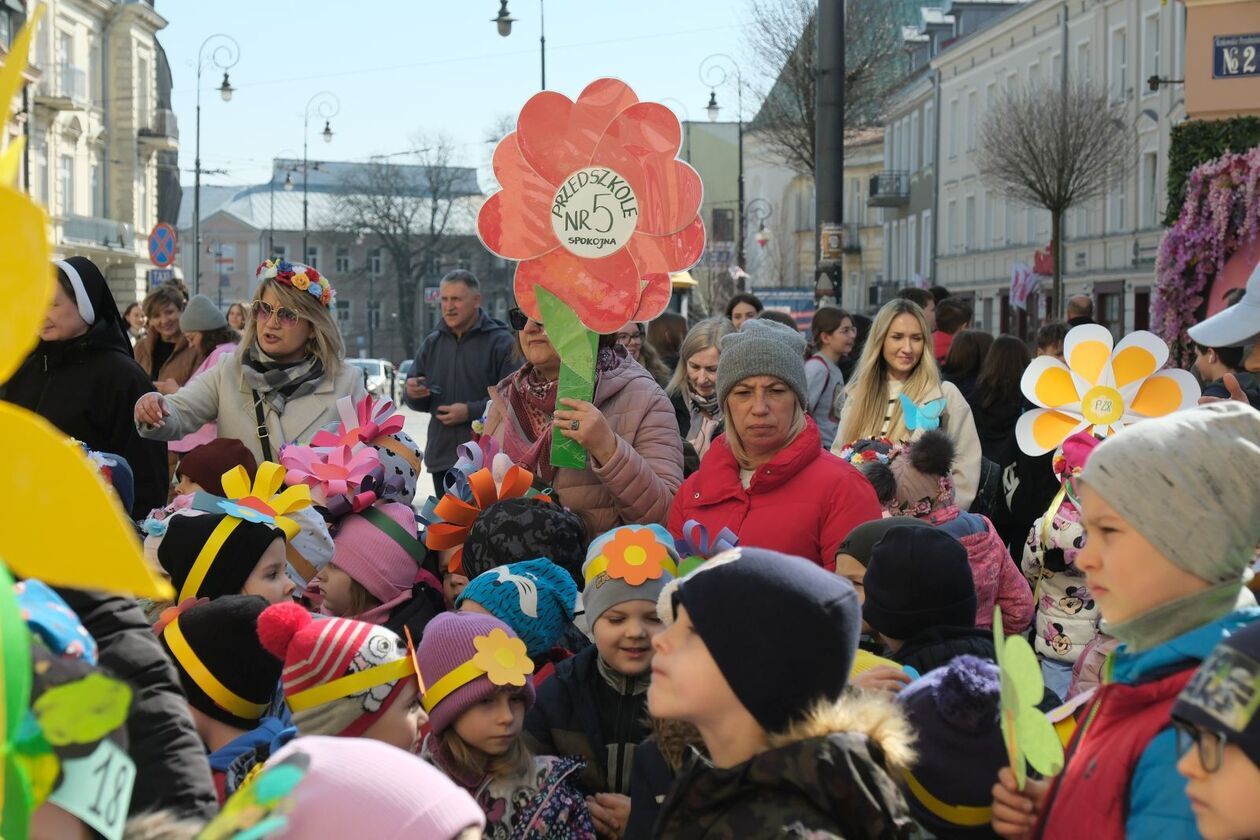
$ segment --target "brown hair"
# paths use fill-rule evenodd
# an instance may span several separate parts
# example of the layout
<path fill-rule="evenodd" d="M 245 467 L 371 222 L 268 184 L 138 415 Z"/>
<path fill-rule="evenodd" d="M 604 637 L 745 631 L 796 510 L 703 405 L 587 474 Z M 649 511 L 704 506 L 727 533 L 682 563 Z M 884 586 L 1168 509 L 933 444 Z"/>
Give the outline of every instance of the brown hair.
<path fill-rule="evenodd" d="M 162 309 L 168 304 L 173 305 L 182 312 L 187 304 L 187 299 L 177 286 L 166 282 L 152 291 L 145 297 L 142 303 L 142 308 L 147 318 L 154 319 L 158 318 Z"/>
<path fill-rule="evenodd" d="M 852 316 L 845 310 L 837 307 L 825 306 L 817 309 L 811 322 L 811 341 L 806 355 L 811 355 L 817 352 L 820 345 L 820 336 L 825 333 L 829 334 L 839 328 L 847 318 L 852 323 Z"/>
<path fill-rule="evenodd" d="M 1024 342 L 1014 336 L 1002 335 L 994 341 L 985 358 L 976 382 L 975 393 L 981 407 L 987 409 L 1006 401 L 1019 392 L 1022 376 L 1031 360 L 1029 351 Z"/>
<path fill-rule="evenodd" d="M 960 377 L 978 373 L 995 339 L 989 333 L 979 330 L 963 330 L 955 335 L 942 368 L 944 373 L 951 376 Z"/>
<path fill-rule="evenodd" d="M 680 355 L 682 345 L 688 333 L 688 326 L 687 319 L 675 312 L 667 311 L 662 313 L 648 324 L 647 331 L 647 340 L 662 358 L 672 358 Z"/>
<path fill-rule="evenodd" d="M 202 353 L 208 356 L 211 351 L 224 344 L 237 344 L 240 340 L 240 335 L 233 329 L 229 327 L 223 327 L 212 330 L 201 331 Z"/>
<path fill-rule="evenodd" d="M 338 327 L 329 309 L 308 292 L 295 289 L 272 278 L 260 282 L 253 297 L 253 301 L 261 300 L 264 292 L 269 288 L 273 291 L 282 306 L 293 310 L 312 324 L 313 332 L 308 342 L 307 353 L 318 357 L 322 361 L 326 376 L 335 377 L 341 368 L 344 358 L 344 344 Z M 257 318 L 249 317 L 236 355 L 244 363 L 250 348 L 257 345 Z"/>
<path fill-rule="evenodd" d="M 442 743 L 452 766 L 453 775 L 481 778 L 525 775 L 533 766 L 533 756 L 525 743 L 523 733 L 518 735 L 506 752 L 500 756 L 491 756 L 471 746 L 460 737 L 452 724 L 441 736 Z M 503 688 L 498 690 L 515 694 L 521 690 Z"/>
<path fill-rule="evenodd" d="M 935 296 L 928 290 L 913 286 L 904 288 L 898 291 L 897 295 L 897 299 L 906 300 L 913 302 L 922 308 L 926 310 L 929 304 L 935 304 Z"/>
<path fill-rule="evenodd" d="M 945 333 L 954 334 L 971 322 L 974 313 L 971 305 L 961 298 L 955 297 L 949 297 L 937 304 L 936 317 L 937 329 Z"/>
<path fill-rule="evenodd" d="M 1069 329 L 1063 321 L 1049 321 L 1044 323 L 1038 328 L 1035 338 L 1035 345 L 1038 350 L 1045 350 L 1056 345 L 1063 346 Z"/>
<path fill-rule="evenodd" d="M 349 604 L 346 617 L 357 617 L 380 606 L 381 602 L 356 580 L 350 577 L 349 594 Z"/>

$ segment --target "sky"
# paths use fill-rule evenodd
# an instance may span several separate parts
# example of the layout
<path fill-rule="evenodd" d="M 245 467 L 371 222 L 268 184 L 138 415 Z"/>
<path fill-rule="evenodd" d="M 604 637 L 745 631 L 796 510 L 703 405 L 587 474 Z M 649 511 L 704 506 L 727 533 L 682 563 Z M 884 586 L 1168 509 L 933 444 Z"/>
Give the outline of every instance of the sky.
<path fill-rule="evenodd" d="M 280 0 L 158 0 L 157 9 L 170 23 L 157 35 L 167 54 L 173 77 L 172 104 L 179 120 L 181 181 L 192 185 L 195 141 L 196 62 L 199 48 L 208 36 L 224 32 L 240 44 L 239 62 L 228 71 L 236 94 L 225 104 L 216 90 L 224 72 L 207 63 L 201 78 L 203 169 L 226 169 L 226 174 L 203 175 L 203 183 L 240 184 L 266 182 L 274 156 L 301 157 L 304 110 L 312 95 L 328 90 L 340 99 L 340 112 L 330 120 L 334 140 L 326 145 L 320 138 L 324 120 L 311 111 L 310 159 L 358 160 L 415 149 L 417 137 L 445 134 L 454 143 L 457 162 L 480 167 L 487 165 L 493 146 L 485 141 L 496 123 L 517 114 L 525 101 L 539 89 L 539 0 L 510 0 L 509 11 L 517 19 L 509 38 L 499 36 L 491 19 L 498 13 L 499 0 L 358 0 L 351 2 Z M 547 87 L 575 98 L 588 82 L 605 75 L 627 81 L 642 100 L 662 101 L 683 119 L 704 120 L 710 87 L 700 79 L 700 64 L 714 52 L 739 57 L 746 51 L 744 28 L 751 0 L 545 0 Z M 734 119 L 734 77 L 728 87 L 722 119 Z M 739 59 L 747 84 L 755 72 L 751 61 Z M 753 105 L 745 96 L 745 118 L 751 118 Z"/>

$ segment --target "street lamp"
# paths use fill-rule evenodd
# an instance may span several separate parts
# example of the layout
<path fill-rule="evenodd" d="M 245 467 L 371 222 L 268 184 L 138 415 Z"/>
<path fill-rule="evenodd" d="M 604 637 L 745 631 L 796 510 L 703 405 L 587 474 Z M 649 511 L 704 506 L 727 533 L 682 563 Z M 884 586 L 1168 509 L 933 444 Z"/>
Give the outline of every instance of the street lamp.
<path fill-rule="evenodd" d="M 773 214 L 773 205 L 764 198 L 758 197 L 748 202 L 747 209 L 747 214 L 750 219 L 758 224 L 758 231 L 754 238 L 760 247 L 764 249 L 772 238 L 771 234 L 766 228 L 765 223 Z"/>
<path fill-rule="evenodd" d="M 507 8 L 509 0 L 500 0 L 500 8 L 497 16 L 490 21 L 495 23 L 500 36 L 507 37 L 511 34 L 512 26 L 516 19 L 511 16 Z M 539 0 L 540 14 L 540 52 L 541 74 L 541 89 L 546 90 L 545 34 L 545 21 L 543 0 Z"/>
<path fill-rule="evenodd" d="M 200 157 L 201 119 L 201 106 L 200 101 L 202 72 L 210 63 L 224 71 L 223 81 L 218 89 L 224 102 L 230 101 L 234 90 L 229 81 L 228 70 L 236 65 L 240 56 L 239 46 L 233 38 L 223 33 L 217 33 L 206 38 L 199 47 L 196 78 L 196 119 L 194 213 L 194 293 L 200 293 L 200 281 L 201 238 L 200 233 L 200 178 L 202 170 Z M 214 42 L 208 56 L 205 50 Z"/>
<path fill-rule="evenodd" d="M 738 193 L 737 263 L 743 269 L 745 264 L 745 193 L 743 137 L 744 133 L 742 101 L 742 76 L 738 63 L 729 55 L 718 53 L 706 57 L 700 64 L 699 73 L 701 82 L 711 87 L 710 99 L 705 109 L 711 122 L 717 122 L 720 111 L 716 98 L 716 88 L 724 86 L 733 73 L 736 82 L 737 102 Z"/>
<path fill-rule="evenodd" d="M 337 96 L 329 91 L 321 91 L 313 95 L 306 104 L 304 115 L 303 148 L 303 245 L 301 261 L 305 264 L 309 259 L 308 236 L 308 192 L 309 164 L 308 149 L 310 117 L 313 111 L 320 117 L 325 119 L 325 127 L 322 133 L 325 142 L 330 143 L 332 138 L 330 119 L 338 115 L 340 108 L 340 102 Z"/>

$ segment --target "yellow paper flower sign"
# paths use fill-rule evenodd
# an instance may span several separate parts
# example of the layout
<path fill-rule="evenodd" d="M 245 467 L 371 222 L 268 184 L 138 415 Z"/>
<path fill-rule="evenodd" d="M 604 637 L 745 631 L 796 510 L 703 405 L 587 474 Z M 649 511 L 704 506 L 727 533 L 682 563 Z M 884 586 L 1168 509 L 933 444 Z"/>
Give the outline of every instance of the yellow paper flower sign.
<path fill-rule="evenodd" d="M 1114 347 L 1110 330 L 1098 324 L 1077 326 L 1068 333 L 1064 345 L 1066 364 L 1051 356 L 1040 356 L 1027 367 L 1021 381 L 1022 393 L 1038 407 L 1021 415 L 1016 427 L 1016 440 L 1024 453 L 1035 456 L 1054 450 L 1068 437 L 1084 429 L 1101 438 L 1121 430 L 1127 425 L 1197 405 L 1200 389 L 1190 372 L 1174 369 L 1161 370 L 1170 356 L 1167 346 L 1158 336 L 1144 330 L 1131 333 Z"/>

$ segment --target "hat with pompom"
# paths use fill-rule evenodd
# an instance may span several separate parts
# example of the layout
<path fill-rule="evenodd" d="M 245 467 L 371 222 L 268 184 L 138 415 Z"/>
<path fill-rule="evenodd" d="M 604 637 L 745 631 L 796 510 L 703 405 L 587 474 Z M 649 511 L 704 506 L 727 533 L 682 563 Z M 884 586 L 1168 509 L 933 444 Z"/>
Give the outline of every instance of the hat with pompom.
<path fill-rule="evenodd" d="M 533 704 L 535 696 L 532 674 L 535 666 L 527 654 L 525 644 L 508 625 L 494 617 L 472 613 L 442 613 L 429 622 L 417 651 L 417 658 L 423 684 L 428 687 L 421 700 L 434 736 L 439 737 L 468 708 L 501 690 L 517 690 L 524 696 L 527 708 Z"/>
<path fill-rule="evenodd" d="M 896 698 L 907 713 L 917 737 L 916 746 L 917 759 L 902 780 L 911 812 L 922 825 L 938 836 L 964 836 L 972 832 L 989 836 L 991 788 L 1000 768 L 1008 763 L 999 723 L 999 671 L 995 663 L 969 655 L 961 655 L 910 684 Z"/>
<path fill-rule="evenodd" d="M 861 469 L 874 488 L 881 503 L 895 515 L 923 516 L 938 508 L 954 503 L 955 491 L 951 472 L 956 453 L 956 446 L 944 431 L 934 430 L 926 433 L 899 453 L 890 452 L 891 457 L 886 463 L 878 460 L 863 464 Z"/>
<path fill-rule="evenodd" d="M 536 661 L 547 653 L 563 636 L 567 627 L 574 619 L 577 588 L 567 572 L 546 558 L 532 560 L 500 566 L 483 573 L 470 581 L 457 599 L 456 608 L 469 601 L 479 605 L 511 627 L 525 643 L 529 657 Z"/>
<path fill-rule="evenodd" d="M 279 679 L 299 733 L 355 737 L 363 734 L 397 699 L 406 680 L 414 677 L 415 668 L 404 641 L 393 632 L 381 626 L 343 618 L 317 618 L 293 602 L 269 606 L 259 618 L 257 633 L 264 647 L 284 665 Z"/>

